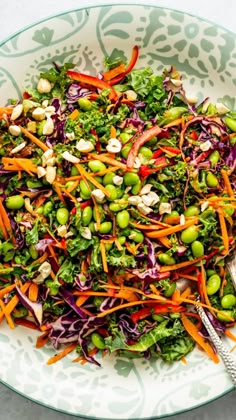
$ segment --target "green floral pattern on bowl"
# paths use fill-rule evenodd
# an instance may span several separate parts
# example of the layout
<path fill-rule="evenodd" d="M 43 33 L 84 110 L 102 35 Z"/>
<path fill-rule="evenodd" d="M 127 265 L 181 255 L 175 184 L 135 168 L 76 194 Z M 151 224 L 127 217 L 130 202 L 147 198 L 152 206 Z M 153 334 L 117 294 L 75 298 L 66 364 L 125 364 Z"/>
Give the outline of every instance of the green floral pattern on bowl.
<path fill-rule="evenodd" d="M 173 65 L 182 72 L 187 92 L 198 96 L 200 100 L 209 95 L 213 101 L 220 101 L 234 109 L 236 100 L 232 95 L 236 90 L 236 37 L 222 28 L 198 18 L 176 11 L 145 5 L 100 6 L 66 13 L 37 24 L 19 33 L 0 45 L 0 80 L 1 104 L 7 103 L 9 97 L 14 98 L 20 97 L 24 88 L 36 83 L 39 73 L 49 68 L 54 60 L 59 64 L 67 62 L 74 62 L 80 71 L 95 74 L 102 69 L 102 60 L 105 55 L 120 55 L 129 59 L 133 45 L 137 44 L 140 48 L 139 67 L 150 65 L 156 71 L 160 72 L 166 67 Z M 108 356 L 101 360 L 102 368 L 89 364 L 83 366 L 70 362 L 75 355 L 71 355 L 54 365 L 48 366 L 45 361 L 55 352 L 49 345 L 39 350 L 35 348 L 37 334 L 28 329 L 17 327 L 13 332 L 5 325 L 1 325 L 0 333 L 1 381 L 18 392 L 35 401 L 58 410 L 83 417 L 105 419 L 137 419 L 158 418 L 187 410 L 210 401 L 231 390 L 232 386 L 222 364 L 215 365 L 200 351 L 196 349 L 187 358 L 187 365 L 181 362 L 169 364 L 153 360 L 131 359 L 118 356 Z"/>

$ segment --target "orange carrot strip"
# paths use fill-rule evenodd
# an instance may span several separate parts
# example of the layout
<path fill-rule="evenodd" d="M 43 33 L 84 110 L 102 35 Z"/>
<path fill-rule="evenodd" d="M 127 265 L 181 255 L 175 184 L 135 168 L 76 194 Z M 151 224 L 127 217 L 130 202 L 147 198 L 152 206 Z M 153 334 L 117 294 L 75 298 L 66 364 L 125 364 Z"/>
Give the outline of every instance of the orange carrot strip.
<path fill-rule="evenodd" d="M 180 299 L 185 298 L 187 298 L 191 293 L 191 289 L 192 288 L 188 287 L 181 293 L 180 298 Z"/>
<path fill-rule="evenodd" d="M 121 64 L 114 68 L 103 73 L 103 79 L 106 81 L 108 81 L 119 75 L 125 71 L 125 67 L 124 63 L 121 63 Z"/>
<path fill-rule="evenodd" d="M 88 300 L 89 296 L 79 296 L 76 301 L 76 306 L 80 307 Z"/>
<path fill-rule="evenodd" d="M 35 144 L 45 152 L 46 151 L 50 148 L 40 140 L 26 129 L 24 127 L 20 126 L 22 133 L 27 137 Z"/>
<path fill-rule="evenodd" d="M 0 298 L 0 306 L 2 311 L 5 316 L 9 326 L 12 329 L 16 328 L 15 327 L 14 323 L 11 317 L 10 313 L 7 312 L 6 307 L 3 301 Z"/>
<path fill-rule="evenodd" d="M 220 209 L 218 209 L 218 212 L 220 224 L 221 229 L 222 237 L 223 242 L 226 254 L 228 254 L 229 250 L 229 241 L 227 229 L 224 215 L 223 211 Z"/>
<path fill-rule="evenodd" d="M 77 117 L 78 117 L 79 113 L 78 109 L 74 109 L 68 117 L 69 118 L 74 121 Z"/>
<path fill-rule="evenodd" d="M 44 333 L 37 338 L 36 344 L 36 348 L 41 348 L 45 345 L 46 345 L 49 340 L 48 334 L 49 336 L 49 331 L 45 331 Z"/>
<path fill-rule="evenodd" d="M 192 217 L 192 220 L 188 220 L 184 225 L 180 225 L 172 226 L 168 228 L 159 230 L 160 231 L 155 231 L 146 233 L 146 236 L 150 238 L 155 238 L 157 239 L 164 236 L 167 236 L 174 233 L 178 232 L 198 223 L 199 220 L 198 217 Z"/>
<path fill-rule="evenodd" d="M 37 284 L 36 283 L 32 283 L 29 288 L 29 294 L 28 296 L 31 301 L 36 302 L 38 298 L 39 288 Z"/>
<path fill-rule="evenodd" d="M 47 251 L 46 253 L 45 251 L 44 254 L 38 258 L 39 259 L 33 261 L 32 265 L 41 264 L 47 259 L 48 255 Z"/>
<path fill-rule="evenodd" d="M 49 245 L 48 248 L 50 252 L 51 256 L 57 264 L 59 267 L 60 265 L 56 255 L 52 245 Z"/>
<path fill-rule="evenodd" d="M 235 345 L 231 348 L 230 352 L 234 352 L 232 351 L 236 350 L 236 345 Z"/>
<path fill-rule="evenodd" d="M 6 229 L 10 236 L 12 236 L 12 242 L 14 243 L 16 242 L 14 237 L 13 234 L 11 223 L 7 213 L 4 206 L 1 197 L 0 200 L 0 211 L 1 217 Z"/>
<path fill-rule="evenodd" d="M 110 129 L 110 137 L 112 138 L 116 138 L 116 128 L 113 126 L 111 126 Z"/>
<path fill-rule="evenodd" d="M 92 154 L 88 154 L 88 156 L 89 158 L 99 160 L 110 165 L 112 165 L 121 169 L 125 171 L 127 171 L 127 166 L 123 163 L 117 160 L 113 159 L 110 157 L 104 154 L 100 154 L 100 155 L 94 153 Z"/>
<path fill-rule="evenodd" d="M 226 190 L 230 197 L 234 198 L 234 194 L 229 178 L 227 173 L 225 169 L 222 169 L 221 172 L 222 178 L 223 178 Z"/>
<path fill-rule="evenodd" d="M 189 275 L 187 274 L 185 274 L 182 276 L 186 279 L 193 280 L 191 281 L 196 281 L 197 283 L 198 279 L 196 276 Z M 181 273 L 179 273 L 179 277 L 182 277 Z"/>
<path fill-rule="evenodd" d="M 48 365 L 54 364 L 55 363 L 63 358 L 68 354 L 74 350 L 77 347 L 78 343 L 72 343 L 60 352 L 54 356 L 48 359 L 47 364 Z"/>
<path fill-rule="evenodd" d="M 73 202 L 75 203 L 73 204 L 78 204 L 78 202 L 74 196 L 65 188 L 62 188 L 62 192 L 64 192 L 72 201 Z"/>
<path fill-rule="evenodd" d="M 79 164 L 75 164 L 76 167 L 82 176 L 85 178 L 95 186 L 99 189 L 109 198 L 110 196 L 110 192 L 101 184 L 93 177 Z"/>
<path fill-rule="evenodd" d="M 65 205 L 65 201 L 60 188 L 59 184 L 56 182 L 55 183 L 54 181 L 53 186 L 58 196 L 62 203 L 63 202 Z"/>
<path fill-rule="evenodd" d="M 103 268 L 104 272 L 108 273 L 108 268 L 106 254 L 106 250 L 104 242 L 101 239 L 100 244 L 100 248 L 102 260 Z"/>
<path fill-rule="evenodd" d="M 96 316 L 99 318 L 106 316 L 109 314 L 122 309 L 124 308 L 131 307 L 137 305 L 150 303 L 154 303 L 152 302 L 154 301 L 149 299 L 147 300 L 134 301 L 122 304 L 107 310 L 100 313 Z M 160 298 L 160 296 L 156 296 L 156 299 Z"/>
<path fill-rule="evenodd" d="M 225 335 L 231 339 L 232 340 L 236 342 L 236 337 L 231 331 L 226 329 L 225 331 Z"/>
<path fill-rule="evenodd" d="M 215 363 L 219 363 L 219 358 L 217 354 L 216 355 L 209 343 L 204 340 L 204 339 L 199 333 L 196 327 L 193 322 L 191 322 L 182 312 L 181 317 L 181 319 L 184 327 L 188 333 L 197 343 L 207 354 Z"/>
<path fill-rule="evenodd" d="M 159 242 L 161 242 L 161 244 L 167 248 L 171 248 L 172 245 L 171 244 L 170 239 L 169 241 L 168 237 L 164 237 L 166 236 L 163 237 L 158 239 Z"/>
<path fill-rule="evenodd" d="M 7 240 L 8 238 L 8 234 L 2 219 L 1 214 L 0 212 L 0 229 L 2 232 L 4 239 Z"/>
<path fill-rule="evenodd" d="M 171 299 L 175 302 L 180 302 L 180 290 L 178 289 L 176 289 L 172 295 Z"/>
<path fill-rule="evenodd" d="M 84 356 L 85 355 L 82 355 L 76 358 L 77 359 L 72 360 L 73 363 L 77 362 L 81 362 L 81 364 L 83 364 L 87 362 L 87 361 Z M 95 347 L 96 348 L 91 349 L 88 354 L 90 355 L 88 356 L 94 356 L 99 350 Z"/>
<path fill-rule="evenodd" d="M 11 291 L 15 289 L 15 284 L 8 286 L 0 290 L 0 299 L 1 299 L 7 294 L 11 292 Z"/>
<path fill-rule="evenodd" d="M 15 308 L 19 302 L 19 299 L 17 295 L 13 296 L 11 300 L 9 301 L 5 307 L 5 316 L 10 315 L 11 313 Z M 21 293 L 26 293 L 30 285 L 30 282 L 27 282 L 19 289 L 23 292 Z"/>
<path fill-rule="evenodd" d="M 195 264 L 205 258 L 204 257 L 204 256 L 200 257 L 199 257 L 192 260 L 188 260 L 180 263 L 168 266 L 163 266 L 160 268 L 160 272 L 163 272 L 177 270 L 181 268 L 186 267 L 190 265 L 194 265 Z"/>
<path fill-rule="evenodd" d="M 13 107 L 0 107 L 0 117 L 1 119 L 4 114 L 9 115 L 11 115 L 13 110 Z"/>

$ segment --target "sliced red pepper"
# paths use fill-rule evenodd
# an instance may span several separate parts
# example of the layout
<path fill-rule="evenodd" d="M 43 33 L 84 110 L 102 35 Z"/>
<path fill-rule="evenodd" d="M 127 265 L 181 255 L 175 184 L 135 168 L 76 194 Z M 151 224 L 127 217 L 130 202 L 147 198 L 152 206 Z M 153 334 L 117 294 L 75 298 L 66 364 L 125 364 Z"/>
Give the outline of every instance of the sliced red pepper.
<path fill-rule="evenodd" d="M 158 150 L 154 152 L 151 159 L 155 159 L 162 155 L 163 154 L 163 150 L 159 149 Z"/>
<path fill-rule="evenodd" d="M 155 159 L 157 160 L 154 163 L 155 166 L 154 167 L 150 167 L 147 165 L 141 165 L 141 167 L 139 169 L 139 174 L 141 178 L 145 178 L 151 175 L 152 173 L 157 172 L 166 167 L 171 165 L 173 163 L 168 163 L 166 160 L 165 156 Z"/>
<path fill-rule="evenodd" d="M 180 149 L 168 146 L 161 146 L 161 148 L 163 151 L 168 153 L 168 152 L 172 155 L 177 155 L 181 153 Z"/>
<path fill-rule="evenodd" d="M 80 206 L 81 210 L 84 209 L 92 204 L 92 199 L 91 201 L 90 199 L 86 201 L 81 203 Z"/>
<path fill-rule="evenodd" d="M 129 63 L 125 71 L 119 75 L 115 77 L 109 82 L 112 86 L 119 83 L 133 68 L 135 65 L 137 61 L 139 53 L 139 50 L 137 45 L 136 44 L 133 48 L 131 58 Z"/>
<path fill-rule="evenodd" d="M 71 214 L 74 215 L 75 215 L 77 211 L 76 207 L 73 207 L 71 211 Z"/>
<path fill-rule="evenodd" d="M 205 151 L 200 154 L 195 160 L 196 163 L 199 163 L 205 160 L 212 152 L 212 150 L 207 150 L 209 151 Z"/>
<path fill-rule="evenodd" d="M 153 308 L 143 308 L 131 314 L 131 320 L 134 322 L 132 323 L 136 323 L 140 320 L 144 319 L 148 316 L 153 312 Z"/>
<path fill-rule="evenodd" d="M 198 133 L 194 130 L 190 133 L 189 137 L 193 140 L 197 140 L 198 138 Z"/>
<path fill-rule="evenodd" d="M 93 86 L 97 88 L 102 90 L 109 89 L 110 91 L 109 97 L 111 101 L 113 101 L 117 100 L 118 96 L 116 91 L 111 86 L 111 85 L 104 81 L 99 79 L 96 77 L 80 73 L 74 71 L 68 70 L 67 72 L 67 76 L 71 77 L 72 80 L 75 80 L 81 83 L 84 83 L 88 85 Z"/>
<path fill-rule="evenodd" d="M 141 147 L 147 142 L 154 137 L 155 137 L 162 132 L 162 128 L 158 126 L 153 126 L 142 133 L 136 140 L 132 146 L 129 152 L 127 160 L 127 168 L 129 169 L 133 169 L 134 164 L 140 148 Z"/>
<path fill-rule="evenodd" d="M 125 67 L 124 63 L 121 63 L 121 64 L 112 69 L 107 71 L 103 73 L 103 79 L 106 81 L 108 81 L 115 78 L 116 77 L 124 73 L 125 71 Z"/>
<path fill-rule="evenodd" d="M 22 94 L 23 98 L 24 99 L 28 99 L 32 96 L 27 92 L 23 92 L 23 96 Z"/>
<path fill-rule="evenodd" d="M 176 305 L 171 306 L 170 304 L 159 304 L 161 305 L 156 305 L 154 308 L 154 312 L 155 314 L 164 313 L 179 313 L 185 311 L 185 308 L 182 306 L 174 306 Z"/>

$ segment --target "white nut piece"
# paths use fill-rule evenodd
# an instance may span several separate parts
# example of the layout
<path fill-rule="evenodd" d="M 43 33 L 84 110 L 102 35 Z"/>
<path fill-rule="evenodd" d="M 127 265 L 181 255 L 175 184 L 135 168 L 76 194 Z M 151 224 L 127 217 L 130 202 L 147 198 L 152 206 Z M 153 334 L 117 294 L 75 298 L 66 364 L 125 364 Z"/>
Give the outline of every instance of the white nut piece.
<path fill-rule="evenodd" d="M 43 284 L 45 279 L 44 278 L 40 273 L 36 278 L 32 279 L 32 282 L 38 285 Z"/>
<path fill-rule="evenodd" d="M 48 116 L 45 124 L 43 128 L 43 135 L 46 135 L 47 136 L 52 134 L 54 130 L 54 125 L 53 120 L 49 117 Z"/>
<path fill-rule="evenodd" d="M 137 98 L 137 93 L 135 91 L 131 90 L 128 90 L 124 92 L 125 96 L 126 96 L 127 100 L 131 101 L 135 101 Z"/>
<path fill-rule="evenodd" d="M 47 161 L 53 157 L 53 150 L 51 149 L 49 149 L 45 151 L 42 156 L 42 165 L 45 166 L 47 165 Z"/>
<path fill-rule="evenodd" d="M 91 231 L 88 227 L 84 227 L 81 233 L 81 236 L 86 239 L 88 240 L 92 239 L 92 235 Z"/>
<path fill-rule="evenodd" d="M 145 205 L 151 207 L 152 205 L 152 201 L 153 201 L 152 197 L 151 197 L 148 195 L 142 195 L 142 200 Z"/>
<path fill-rule="evenodd" d="M 210 98 L 206 98 L 208 99 L 204 100 L 204 102 L 202 106 L 202 113 L 206 113 L 208 108 L 210 104 Z"/>
<path fill-rule="evenodd" d="M 197 103 L 198 101 L 198 97 L 195 95 L 187 94 L 186 97 L 187 100 L 190 105 L 193 105 Z"/>
<path fill-rule="evenodd" d="M 185 216 L 186 215 L 182 214 L 180 216 L 180 225 L 185 225 L 186 221 Z"/>
<path fill-rule="evenodd" d="M 15 120 L 22 114 L 23 110 L 23 105 L 21 104 L 17 104 L 19 105 L 16 105 L 13 109 L 10 119 L 13 121 Z"/>
<path fill-rule="evenodd" d="M 51 83 L 46 79 L 42 78 L 40 78 L 37 85 L 37 89 L 39 93 L 49 93 L 51 91 L 52 87 Z"/>
<path fill-rule="evenodd" d="M 136 169 L 139 169 L 141 167 L 142 163 L 141 159 L 138 157 L 136 157 L 134 161 L 134 165 L 132 166 Z"/>
<path fill-rule="evenodd" d="M 25 147 L 27 143 L 25 142 L 23 142 L 11 150 L 11 154 L 13 154 L 17 153 L 25 148 Z"/>
<path fill-rule="evenodd" d="M 66 151 L 62 153 L 62 157 L 66 160 L 72 163 L 79 163 L 80 161 L 80 159 L 70 153 L 71 152 Z"/>
<path fill-rule="evenodd" d="M 99 189 L 94 189 L 91 193 L 92 195 L 95 199 L 97 203 L 101 203 L 104 202 L 105 198 L 105 194 Z"/>
<path fill-rule="evenodd" d="M 51 272 L 51 264 L 48 262 L 46 261 L 42 263 L 38 269 L 39 273 L 44 277 L 45 280 L 50 274 Z"/>
<path fill-rule="evenodd" d="M 85 139 L 80 139 L 76 144 L 76 149 L 81 152 L 87 153 L 92 151 L 93 149 L 94 151 L 94 146 L 92 142 L 88 141 L 83 140 Z"/>
<path fill-rule="evenodd" d="M 24 201 L 25 208 L 30 214 L 34 214 L 34 211 L 30 201 L 30 198 L 28 197 L 26 197 Z"/>
<path fill-rule="evenodd" d="M 171 204 L 169 203 L 163 202 L 165 203 L 160 203 L 159 210 L 159 212 L 161 215 L 165 213 L 170 214 L 171 212 Z"/>
<path fill-rule="evenodd" d="M 38 166 L 37 169 L 37 174 L 38 178 L 41 178 L 46 175 L 46 171 L 42 166 Z"/>
<path fill-rule="evenodd" d="M 43 108 L 46 108 L 48 105 L 49 101 L 46 99 L 47 100 L 43 100 L 42 104 L 41 104 Z"/>
<path fill-rule="evenodd" d="M 122 146 L 119 140 L 115 138 L 111 138 L 112 139 L 109 139 L 107 147 L 106 145 L 106 150 L 110 153 L 115 153 L 115 154 L 120 152 L 122 147 Z"/>
<path fill-rule="evenodd" d="M 180 79 L 170 79 L 171 83 L 175 86 L 178 87 L 182 86 L 182 80 Z"/>
<path fill-rule="evenodd" d="M 217 112 L 221 115 L 223 115 L 229 112 L 230 110 L 229 108 L 222 103 L 217 102 L 215 106 L 216 106 Z"/>
<path fill-rule="evenodd" d="M 210 140 L 209 140 L 205 141 L 206 142 L 200 144 L 200 146 L 199 146 L 202 151 L 207 151 L 212 148 L 212 144 Z"/>
<path fill-rule="evenodd" d="M 60 237 L 65 237 L 67 234 L 67 229 L 66 225 L 62 225 L 57 228 L 57 232 Z"/>
<path fill-rule="evenodd" d="M 152 184 L 146 184 L 142 189 L 141 188 L 140 195 L 144 195 L 149 193 L 151 190 L 153 186 Z"/>
<path fill-rule="evenodd" d="M 32 113 L 32 117 L 37 121 L 41 121 L 45 119 L 45 110 L 43 108 L 39 107 L 38 107 L 34 109 Z"/>
<path fill-rule="evenodd" d="M 123 181 L 123 177 L 116 175 L 115 175 L 113 179 L 113 183 L 118 186 L 122 185 Z"/>
<path fill-rule="evenodd" d="M 47 106 L 45 109 L 45 114 L 46 116 L 50 116 L 54 114 L 55 114 L 55 112 L 56 110 L 54 106 Z"/>
<path fill-rule="evenodd" d="M 65 133 L 67 139 L 70 140 L 74 140 L 75 138 L 75 133 L 73 132 L 69 132 Z"/>
<path fill-rule="evenodd" d="M 52 184 L 54 181 L 56 177 L 56 167 L 47 166 L 46 169 L 46 179 L 48 183 Z"/>
<path fill-rule="evenodd" d="M 150 191 L 148 194 L 149 197 L 152 198 L 152 206 L 153 206 L 159 202 L 160 200 L 159 196 L 153 191 Z"/>
<path fill-rule="evenodd" d="M 21 128 L 19 126 L 15 125 L 10 125 L 8 129 L 10 134 L 14 136 L 19 136 L 21 132 Z"/>
<path fill-rule="evenodd" d="M 143 203 L 139 203 L 137 207 L 138 207 L 138 209 L 142 214 L 146 215 L 152 212 L 153 211 L 152 208 L 151 208 L 147 206 Z"/>
<path fill-rule="evenodd" d="M 142 198 L 139 196 L 131 196 L 129 197 L 128 198 L 128 203 L 131 205 L 137 206 L 138 204 L 142 203 Z"/>
<path fill-rule="evenodd" d="M 51 157 L 53 158 L 48 159 L 46 163 L 47 166 L 55 166 L 56 162 L 56 158 L 55 157 Z"/>
<path fill-rule="evenodd" d="M 205 211 L 209 206 L 209 202 L 207 201 L 205 201 L 205 202 L 201 204 L 201 212 Z"/>

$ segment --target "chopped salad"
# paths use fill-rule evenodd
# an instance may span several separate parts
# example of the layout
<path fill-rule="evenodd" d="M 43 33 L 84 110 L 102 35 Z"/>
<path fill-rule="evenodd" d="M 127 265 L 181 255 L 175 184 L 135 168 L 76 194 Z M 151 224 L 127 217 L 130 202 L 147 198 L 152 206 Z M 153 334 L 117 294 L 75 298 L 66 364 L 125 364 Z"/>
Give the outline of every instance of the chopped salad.
<path fill-rule="evenodd" d="M 41 331 L 35 346 L 53 345 L 57 353 L 47 361 L 52 364 L 74 350 L 78 354 L 73 361 L 99 363 L 96 353 L 118 352 L 130 357 L 160 358 L 167 362 L 183 359 L 197 344 L 213 361 L 218 362 L 218 356 L 193 306 L 197 297 L 217 331 L 236 340 L 230 329 L 236 322 L 236 293 L 226 269 L 225 259 L 235 249 L 236 183 L 236 114 L 221 103 L 212 104 L 208 97 L 198 105 L 196 98 L 186 96 L 180 73 L 173 67 L 164 70 L 162 74 L 155 74 L 150 67 L 136 68 L 139 50 L 135 45 L 129 64 L 119 59 L 104 58 L 105 69 L 94 76 L 80 73 L 70 62 L 60 67 L 55 63 L 50 70 L 40 74 L 37 86 L 24 91 L 21 98 L 0 109 L 0 320 L 6 319 L 11 329 L 19 325 Z"/>

